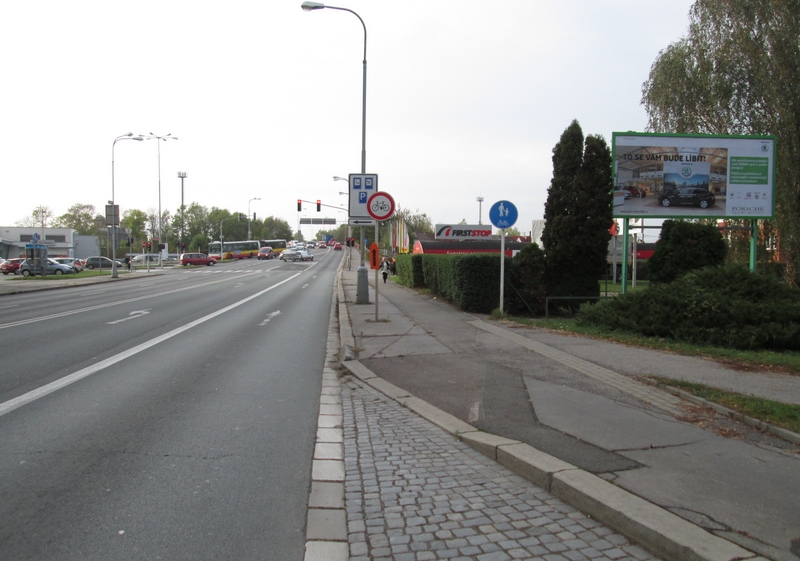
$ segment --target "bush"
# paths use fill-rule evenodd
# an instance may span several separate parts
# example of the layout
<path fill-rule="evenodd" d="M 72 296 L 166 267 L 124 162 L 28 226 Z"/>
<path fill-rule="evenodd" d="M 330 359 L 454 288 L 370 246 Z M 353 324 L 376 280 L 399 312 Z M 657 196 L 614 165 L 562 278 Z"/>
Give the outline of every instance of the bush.
<path fill-rule="evenodd" d="M 656 245 L 655 251 L 648 263 L 648 273 L 651 281 L 657 283 L 670 283 L 682 275 L 690 271 L 706 267 L 711 267 L 724 264 L 727 251 L 727 246 L 720 232 L 714 225 L 678 220 L 667 220 L 663 223 L 660 238 Z"/>
<path fill-rule="evenodd" d="M 800 350 L 800 292 L 774 277 L 751 272 L 741 265 L 727 265 L 701 269 L 685 275 L 672 283 L 652 285 L 644 290 L 627 294 L 592 305 L 582 305 L 578 318 L 578 324 L 598 326 L 612 331 L 625 331 L 652 337 L 661 337 L 693 344 L 708 345 L 746 350 Z"/>
<path fill-rule="evenodd" d="M 545 310 L 545 299 L 546 293 L 544 276 L 545 272 L 545 255 L 541 248 L 533 242 L 517 253 L 506 268 L 506 281 L 504 289 L 504 309 L 509 313 L 516 315 L 543 314 Z"/>

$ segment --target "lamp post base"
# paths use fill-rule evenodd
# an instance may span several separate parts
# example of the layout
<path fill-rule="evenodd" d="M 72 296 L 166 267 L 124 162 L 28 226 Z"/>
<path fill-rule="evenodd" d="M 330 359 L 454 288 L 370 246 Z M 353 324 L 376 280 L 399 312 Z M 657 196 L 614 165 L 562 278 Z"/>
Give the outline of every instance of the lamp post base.
<path fill-rule="evenodd" d="M 366 266 L 362 265 L 357 269 L 357 287 L 356 304 L 369 304 L 369 299 L 368 274 L 368 270 Z"/>

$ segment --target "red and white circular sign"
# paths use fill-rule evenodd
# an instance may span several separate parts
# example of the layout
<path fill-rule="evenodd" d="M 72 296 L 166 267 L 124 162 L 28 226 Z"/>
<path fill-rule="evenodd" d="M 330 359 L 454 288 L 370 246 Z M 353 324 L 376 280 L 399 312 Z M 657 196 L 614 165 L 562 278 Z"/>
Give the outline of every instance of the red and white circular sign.
<path fill-rule="evenodd" d="M 395 213 L 395 202 L 391 195 L 385 192 L 378 191 L 371 196 L 367 202 L 367 210 L 370 216 L 376 220 L 381 221 L 389 219 Z"/>

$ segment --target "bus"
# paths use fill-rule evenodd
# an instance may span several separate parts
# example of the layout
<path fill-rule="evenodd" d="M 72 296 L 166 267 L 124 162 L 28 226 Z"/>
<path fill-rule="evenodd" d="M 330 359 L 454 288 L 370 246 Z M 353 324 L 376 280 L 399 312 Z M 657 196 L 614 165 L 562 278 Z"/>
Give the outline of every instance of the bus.
<path fill-rule="evenodd" d="M 265 247 L 267 246 L 272 247 L 273 252 L 276 254 L 280 254 L 287 246 L 287 241 L 284 239 L 274 239 L 270 240 L 259 240 L 260 247 Z"/>
<path fill-rule="evenodd" d="M 236 259 L 251 258 L 256 257 L 260 248 L 259 241 L 255 240 L 249 241 L 237 241 L 223 242 L 222 247 L 222 254 L 220 251 L 220 241 L 210 242 L 208 248 L 209 256 L 219 259 Z"/>

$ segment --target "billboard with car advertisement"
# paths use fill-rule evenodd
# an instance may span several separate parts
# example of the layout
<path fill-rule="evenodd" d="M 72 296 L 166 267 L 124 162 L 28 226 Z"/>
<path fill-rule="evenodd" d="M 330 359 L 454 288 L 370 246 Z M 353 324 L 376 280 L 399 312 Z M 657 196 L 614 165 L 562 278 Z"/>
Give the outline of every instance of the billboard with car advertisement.
<path fill-rule="evenodd" d="M 690 135 L 621 132 L 613 133 L 612 154 L 614 165 L 614 198 L 613 217 L 618 218 L 730 218 L 763 219 L 774 217 L 775 197 L 775 138 L 771 136 L 744 136 Z"/>

